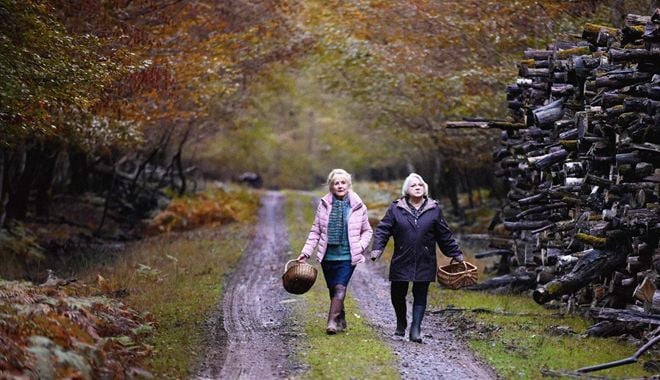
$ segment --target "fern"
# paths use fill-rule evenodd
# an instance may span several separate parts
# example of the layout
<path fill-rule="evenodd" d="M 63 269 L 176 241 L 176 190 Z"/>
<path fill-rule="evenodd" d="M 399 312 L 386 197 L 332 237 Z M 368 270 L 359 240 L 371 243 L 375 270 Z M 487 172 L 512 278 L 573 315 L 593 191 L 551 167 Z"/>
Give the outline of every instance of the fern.
<path fill-rule="evenodd" d="M 152 332 L 151 321 L 136 311 L 119 302 L 105 297 L 88 296 L 98 291 L 77 283 L 63 285 L 62 280 L 38 286 L 25 282 L 0 280 L 0 367 L 6 375 L 13 377 L 66 378 L 125 378 L 132 371 L 146 372 L 139 368 L 140 360 L 152 350 L 144 341 Z"/>

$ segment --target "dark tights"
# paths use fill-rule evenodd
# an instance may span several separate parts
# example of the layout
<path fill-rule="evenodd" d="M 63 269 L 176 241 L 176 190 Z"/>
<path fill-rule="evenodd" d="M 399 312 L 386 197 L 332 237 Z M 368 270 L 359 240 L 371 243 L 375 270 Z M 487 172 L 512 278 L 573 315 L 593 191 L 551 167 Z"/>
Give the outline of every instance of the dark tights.
<path fill-rule="evenodd" d="M 400 307 L 406 308 L 405 307 L 406 300 L 405 300 L 408 290 L 409 282 L 401 281 L 391 281 L 391 301 L 395 308 Z M 413 296 L 413 306 L 426 306 L 428 290 L 430 282 L 413 282 L 412 290 Z"/>

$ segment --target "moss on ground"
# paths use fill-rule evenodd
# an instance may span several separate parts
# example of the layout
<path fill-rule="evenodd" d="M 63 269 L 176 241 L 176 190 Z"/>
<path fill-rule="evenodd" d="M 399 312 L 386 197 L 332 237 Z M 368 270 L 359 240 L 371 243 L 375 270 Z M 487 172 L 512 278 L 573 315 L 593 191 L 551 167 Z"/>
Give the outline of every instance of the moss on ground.
<path fill-rule="evenodd" d="M 449 318 L 451 326 L 461 335 L 466 336 L 470 347 L 489 364 L 495 368 L 498 374 L 506 378 L 536 379 L 542 377 L 541 369 L 559 371 L 572 371 L 579 368 L 621 359 L 631 355 L 638 349 L 632 345 L 615 338 L 599 338 L 585 337 L 581 335 L 591 323 L 577 316 L 564 316 L 538 305 L 529 297 L 522 295 L 493 295 L 485 293 L 442 289 L 438 286 L 432 286 L 429 299 L 430 309 L 448 308 L 472 309 L 483 308 L 495 313 L 477 313 L 466 311 Z M 643 369 L 642 363 L 651 357 L 645 354 L 638 363 L 593 373 L 597 375 L 618 378 L 636 378 L 653 375 Z"/>

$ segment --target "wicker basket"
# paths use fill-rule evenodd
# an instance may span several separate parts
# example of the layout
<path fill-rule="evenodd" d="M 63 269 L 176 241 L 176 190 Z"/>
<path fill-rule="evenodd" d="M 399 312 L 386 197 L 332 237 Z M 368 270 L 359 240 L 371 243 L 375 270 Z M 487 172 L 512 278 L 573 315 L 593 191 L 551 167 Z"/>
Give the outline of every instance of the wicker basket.
<path fill-rule="evenodd" d="M 466 261 L 460 262 L 456 262 L 452 259 L 448 265 L 438 267 L 437 276 L 438 282 L 450 289 L 458 289 L 464 287 L 473 285 L 477 283 L 477 267 L 474 265 Z"/>
<path fill-rule="evenodd" d="M 317 269 L 312 265 L 305 263 L 300 263 L 295 260 L 290 260 L 285 265 L 284 273 L 282 277 L 284 289 L 288 292 L 294 294 L 302 294 L 308 291 L 313 285 L 317 276 Z M 292 263 L 295 263 L 295 265 L 288 266 Z"/>

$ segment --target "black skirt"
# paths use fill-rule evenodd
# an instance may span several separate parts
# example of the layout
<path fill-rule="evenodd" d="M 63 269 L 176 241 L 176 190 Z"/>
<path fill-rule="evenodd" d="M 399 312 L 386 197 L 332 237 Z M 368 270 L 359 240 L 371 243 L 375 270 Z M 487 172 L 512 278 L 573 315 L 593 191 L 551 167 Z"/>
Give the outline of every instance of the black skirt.
<path fill-rule="evenodd" d="M 356 266 L 351 265 L 351 260 L 327 261 L 323 260 L 321 265 L 328 288 L 332 288 L 338 285 L 347 286 Z"/>

